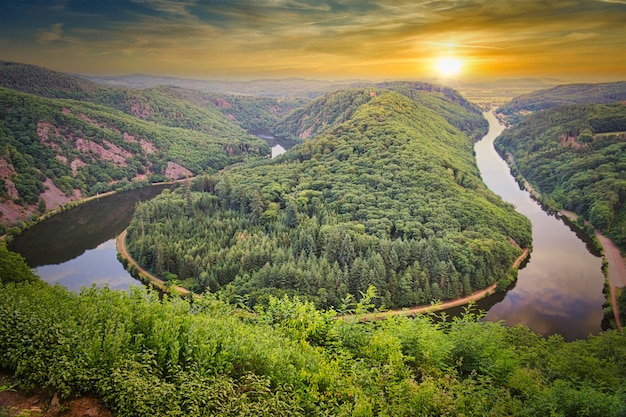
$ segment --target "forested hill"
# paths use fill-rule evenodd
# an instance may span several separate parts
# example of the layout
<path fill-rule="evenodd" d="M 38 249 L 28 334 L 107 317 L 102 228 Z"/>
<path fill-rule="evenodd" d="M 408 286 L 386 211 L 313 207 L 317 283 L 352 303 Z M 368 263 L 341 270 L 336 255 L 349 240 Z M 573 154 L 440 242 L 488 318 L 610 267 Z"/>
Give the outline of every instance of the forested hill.
<path fill-rule="evenodd" d="M 626 81 L 592 84 L 567 84 L 526 94 L 515 98 L 497 110 L 498 113 L 511 117 L 520 113 L 522 114 L 546 109 L 567 104 L 607 104 L 619 101 L 626 100 Z M 512 119 L 513 122 L 519 119 L 519 117 Z"/>
<path fill-rule="evenodd" d="M 393 91 L 367 88 L 332 94 L 324 99 L 357 103 L 343 122 L 337 122 L 323 134 L 309 140 L 275 160 L 233 167 L 217 177 L 198 179 L 187 193 L 184 188 L 139 205 L 129 229 L 129 248 L 134 258 L 157 274 L 171 280 L 179 280 L 196 291 L 210 290 L 247 298 L 250 303 L 265 302 L 269 294 L 298 293 L 322 307 L 346 305 L 350 293 L 358 298 L 373 284 L 381 296 L 376 302 L 387 307 L 408 306 L 465 295 L 499 281 L 505 286 L 511 278 L 511 266 L 523 247 L 531 245 L 530 222 L 486 188 L 476 167 L 471 139 L 421 103 L 429 93 L 415 93 L 421 100 L 413 100 Z"/>
<path fill-rule="evenodd" d="M 561 106 L 529 115 L 519 123 L 507 129 L 496 141 L 495 146 L 503 157 L 510 153 L 514 157 L 515 163 L 520 172 L 539 192 L 558 206 L 574 212 L 588 220 L 626 251 L 626 105 L 622 103 L 608 105 L 602 104 Z"/>
<path fill-rule="evenodd" d="M 488 126 L 478 107 L 466 100 L 457 91 L 444 87 L 438 87 L 431 84 L 418 82 L 388 82 L 364 87 L 369 90 L 370 94 L 362 94 L 363 89 L 345 90 L 338 91 L 319 98 L 288 115 L 276 125 L 272 130 L 276 135 L 300 141 L 316 136 L 328 128 L 347 121 L 360 106 L 375 97 L 377 89 L 382 89 L 397 92 L 415 101 L 421 105 L 440 114 L 452 125 L 465 132 L 473 139 L 477 139 L 486 133 Z M 431 94 L 422 94 L 426 92 Z"/>
<path fill-rule="evenodd" d="M 264 142 L 245 131 L 253 129 L 268 129 L 302 102 L 297 100 L 211 94 L 174 87 L 160 86 L 144 90 L 108 87 L 74 76 L 31 65 L 0 61 L 0 148 L 3 152 L 0 156 L 0 224 L 9 225 L 64 203 L 68 200 L 149 182 L 213 171 L 233 163 L 268 154 L 270 149 Z"/>
<path fill-rule="evenodd" d="M 4 61 L 0 61 L 0 85 L 18 91 L 49 98 L 63 98 L 81 100 L 114 108 L 137 118 L 168 126 L 215 133 L 233 123 L 238 124 L 245 129 L 267 129 L 295 108 L 304 103 L 300 100 L 221 94 L 215 94 L 169 86 L 155 86 L 144 89 L 105 86 L 72 75 L 49 70 L 41 67 Z"/>
<path fill-rule="evenodd" d="M 212 172 L 251 156 L 265 155 L 269 149 L 263 141 L 248 134 L 241 128 L 218 113 L 218 122 L 197 130 L 167 126 L 142 120 L 109 107 L 76 100 L 44 98 L 0 87 L 0 179 L 0 196 L 2 200 L 2 223 L 9 224 L 26 217 L 36 210 L 42 212 L 68 200 L 143 183 L 171 178 L 176 179 L 204 172 Z M 211 124 L 211 119 L 203 119 L 203 123 Z"/>

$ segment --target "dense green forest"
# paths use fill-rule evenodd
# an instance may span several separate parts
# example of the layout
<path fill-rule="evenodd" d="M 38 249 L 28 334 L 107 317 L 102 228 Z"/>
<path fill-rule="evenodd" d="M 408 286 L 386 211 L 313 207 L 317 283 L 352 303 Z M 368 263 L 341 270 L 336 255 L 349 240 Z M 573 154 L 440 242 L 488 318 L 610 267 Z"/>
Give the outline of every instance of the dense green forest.
<path fill-rule="evenodd" d="M 507 116 L 507 122 L 511 124 L 520 121 L 524 114 L 531 112 L 548 109 L 558 106 L 572 104 L 608 104 L 623 100 L 626 100 L 626 81 L 619 82 L 588 84 L 567 84 L 522 95 L 515 98 L 497 109 L 497 113 Z"/>
<path fill-rule="evenodd" d="M 298 141 L 314 137 L 328 129 L 349 120 L 358 108 L 375 97 L 377 89 L 383 89 L 397 92 L 444 117 L 449 123 L 469 135 L 473 139 L 479 139 L 487 132 L 488 124 L 482 116 L 478 107 L 464 99 L 458 92 L 446 87 L 438 87 L 431 84 L 418 82 L 387 82 L 362 87 L 370 89 L 370 94 L 361 94 L 358 89 L 353 89 L 352 97 L 346 97 L 347 92 L 342 90 L 325 95 L 296 110 L 278 122 L 271 130 L 275 135 L 292 139 Z M 431 94 L 422 94 L 426 92 Z"/>
<path fill-rule="evenodd" d="M 351 114 L 348 119 L 276 159 L 228 168 L 221 176 L 197 178 L 193 184 L 139 205 L 127 232 L 130 254 L 141 264 L 167 280 L 178 280 L 198 293 L 208 289 L 233 298 L 246 297 L 249 304 L 266 303 L 270 294 L 299 294 L 320 307 L 341 306 L 350 295 L 359 298 L 372 284 L 380 291 L 376 306 L 403 307 L 462 296 L 498 281 L 504 288 L 513 279 L 512 262 L 531 241 L 530 222 L 486 188 L 476 167 L 471 139 L 423 104 L 430 93 L 415 93 L 415 101 L 393 91 L 366 88 L 335 93 L 321 102 L 328 114 Z M 465 110 L 470 121 L 476 114 Z"/>
<path fill-rule="evenodd" d="M 626 250 L 626 105 L 619 103 L 608 105 L 575 105 L 561 106 L 533 114 L 507 130 L 496 140 L 495 145 L 501 155 L 511 154 L 520 173 L 550 202 L 561 208 L 572 211 L 589 221 L 624 250 Z"/>
<path fill-rule="evenodd" d="M 18 388 L 39 387 L 58 394 L 62 401 L 84 395 L 98 396 L 115 415 L 127 417 L 168 416 L 496 416 L 626 416 L 626 337 L 614 330 L 567 344 L 559 335 L 544 338 L 521 326 L 506 327 L 499 323 L 483 322 L 472 312 L 447 323 L 430 316 L 400 317 L 375 322 L 359 323 L 359 315 L 371 306 L 371 297 L 355 305 L 354 315 L 337 321 L 334 311 L 322 311 L 296 297 L 270 298 L 268 306 L 249 313 L 207 295 L 189 301 L 176 297 L 159 299 L 158 294 L 137 286 L 127 292 L 91 287 L 76 295 L 60 286 L 47 285 L 32 275 L 19 256 L 0 246 L 0 367 L 11 372 Z M 8 263 L 27 273 L 23 276 L 9 276 L 3 268 Z"/>

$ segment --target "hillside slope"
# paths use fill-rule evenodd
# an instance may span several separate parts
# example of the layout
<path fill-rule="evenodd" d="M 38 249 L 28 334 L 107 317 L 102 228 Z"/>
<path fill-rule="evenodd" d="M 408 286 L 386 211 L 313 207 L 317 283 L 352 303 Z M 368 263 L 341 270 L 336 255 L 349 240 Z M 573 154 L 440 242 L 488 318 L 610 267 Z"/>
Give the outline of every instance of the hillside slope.
<path fill-rule="evenodd" d="M 362 89 L 342 90 L 325 95 L 292 112 L 274 126 L 272 130 L 275 135 L 301 141 L 316 136 L 328 128 L 347 121 L 361 105 L 369 101 L 376 96 L 378 89 L 394 91 L 405 96 L 444 117 L 450 124 L 466 133 L 473 139 L 481 137 L 487 130 L 487 124 L 482 116 L 479 108 L 465 100 L 457 91 L 444 87 L 438 87 L 428 83 L 412 82 L 389 82 L 370 85 L 365 85 L 370 94 L 362 95 Z"/>
<path fill-rule="evenodd" d="M 504 157 L 511 154 L 520 173 L 545 197 L 560 207 L 574 212 L 588 220 L 626 251 L 626 105 L 622 103 L 615 104 L 573 105 L 561 106 L 535 113 L 505 131 L 495 142 L 496 149 Z"/>
<path fill-rule="evenodd" d="M 196 130 L 166 126 L 141 120 L 106 106 L 76 100 L 43 98 L 0 87 L 0 173 L 3 216 L 0 220 L 6 224 L 25 218 L 39 206 L 40 212 L 69 200 L 129 186 L 131 182 L 159 181 L 168 178 L 175 179 L 220 169 L 227 165 L 244 160 L 249 155 L 265 155 L 269 149 L 264 142 L 249 135 L 239 127 L 227 121 Z"/>
<path fill-rule="evenodd" d="M 329 119 L 327 130 L 274 160 L 233 167 L 215 178 L 198 181 L 192 188 L 195 192 L 181 190 L 139 205 L 129 229 L 129 249 L 134 258 L 160 276 L 178 279 L 198 292 L 208 289 L 249 298 L 250 302 L 263 302 L 269 294 L 296 293 L 315 301 L 320 307 L 339 306 L 348 293 L 358 297 L 374 284 L 382 297 L 377 301 L 388 307 L 399 307 L 458 297 L 496 282 L 509 283 L 512 262 L 521 252 L 520 246 L 530 246 L 530 223 L 485 187 L 476 168 L 471 140 L 429 108 L 394 91 L 368 88 L 334 93 L 324 98 Z M 348 108 L 351 115 L 335 117 Z M 430 93 L 422 92 L 424 102 Z"/>
<path fill-rule="evenodd" d="M 142 89 L 123 87 L 104 86 L 85 79 L 35 66 L 4 61 L 0 61 L 0 85 L 18 91 L 49 98 L 62 98 L 80 100 L 111 107 L 140 119 L 172 127 L 179 127 L 214 134 L 221 132 L 232 132 L 234 123 L 246 129 L 266 129 L 303 102 L 299 100 L 209 93 L 164 85 L 157 85 Z"/>
<path fill-rule="evenodd" d="M 520 96 L 513 99 L 498 109 L 497 113 L 508 116 L 509 122 L 514 123 L 523 115 L 532 112 L 551 108 L 562 105 L 571 104 L 607 104 L 619 101 L 626 100 L 626 81 L 619 82 L 588 84 L 567 84 L 541 90 Z"/>

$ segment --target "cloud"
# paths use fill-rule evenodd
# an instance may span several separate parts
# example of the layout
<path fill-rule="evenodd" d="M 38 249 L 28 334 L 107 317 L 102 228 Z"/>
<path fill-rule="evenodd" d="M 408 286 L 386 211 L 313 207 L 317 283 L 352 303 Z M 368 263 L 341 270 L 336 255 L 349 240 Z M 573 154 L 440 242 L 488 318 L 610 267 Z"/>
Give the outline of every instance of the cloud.
<path fill-rule="evenodd" d="M 334 71 L 367 72 L 398 75 L 415 73 L 424 62 L 440 53 L 449 51 L 484 66 L 485 72 L 505 63 L 517 71 L 527 63 L 537 66 L 549 65 L 550 56 L 581 66 L 587 53 L 602 58 L 597 62 L 615 62 L 621 59 L 617 50 L 623 47 L 623 24 L 626 0 L 564 0 L 553 2 L 534 0 L 510 0 L 503 2 L 480 0 L 320 0 L 315 2 L 300 0 L 111 0 L 104 2 L 79 2 L 57 0 L 58 13 L 50 13 L 50 8 L 19 8 L 19 14 L 32 13 L 29 26 L 21 19 L 19 25 L 6 26 L 16 20 L 0 16 L 0 38 L 14 39 L 27 27 L 32 52 L 38 49 L 57 56 L 94 57 L 105 54 L 112 58 L 105 65 L 145 64 L 160 71 L 182 71 L 193 67 L 200 71 L 226 73 L 262 71 L 269 74 L 274 67 L 278 72 L 301 71 L 301 75 L 312 75 Z M 28 46 L 22 35 L 20 49 Z M 95 59 L 80 64 L 97 65 Z"/>
<path fill-rule="evenodd" d="M 162 12 L 167 15 L 178 16 L 189 16 L 191 15 L 187 8 L 194 6 L 197 2 L 193 0 L 129 0 L 134 3 L 140 4 L 157 11 Z"/>
<path fill-rule="evenodd" d="M 61 39 L 62 35 L 62 31 L 63 23 L 56 23 L 51 25 L 49 29 L 38 29 L 36 37 L 37 41 L 42 44 L 47 44 L 54 41 Z"/>
<path fill-rule="evenodd" d="M 53 4 L 49 7 L 56 12 L 62 11 L 66 9 L 67 3 L 68 5 L 69 0 L 57 0 L 53 2 Z"/>

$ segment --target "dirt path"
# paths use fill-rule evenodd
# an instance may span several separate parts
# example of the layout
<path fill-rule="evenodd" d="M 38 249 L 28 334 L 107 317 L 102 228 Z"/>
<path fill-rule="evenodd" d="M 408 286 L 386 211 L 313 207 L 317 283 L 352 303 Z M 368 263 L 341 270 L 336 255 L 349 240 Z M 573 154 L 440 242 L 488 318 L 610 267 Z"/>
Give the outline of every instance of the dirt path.
<path fill-rule="evenodd" d="M 608 262 L 608 275 L 610 291 L 611 302 L 616 323 L 619 330 L 623 332 L 623 327 L 622 325 L 616 298 L 616 287 L 626 288 L 626 260 L 622 255 L 620 249 L 609 239 L 596 230 L 596 236 L 603 247 L 605 256 Z"/>
<path fill-rule="evenodd" d="M 609 282 L 612 286 L 621 287 L 626 287 L 626 259 L 622 257 L 620 249 L 609 239 L 596 230 L 596 236 L 600 242 L 604 250 L 604 253 L 607 259 L 609 268 L 608 269 Z"/>
<path fill-rule="evenodd" d="M 142 281 L 146 279 L 156 287 L 165 292 L 170 292 L 172 289 L 167 287 L 165 282 L 142 267 L 130 256 L 127 250 L 126 244 L 127 228 L 116 238 L 116 246 L 118 253 L 132 265 L 136 268 Z M 190 293 L 188 289 L 178 286 L 173 288 L 181 295 L 186 295 Z"/>
<path fill-rule="evenodd" d="M 374 320 L 397 315 L 413 315 L 431 312 L 435 312 L 468 304 L 471 302 L 484 298 L 494 293 L 497 286 L 496 282 L 487 288 L 473 293 L 467 296 L 437 304 L 417 306 L 409 309 L 395 310 L 386 311 L 382 312 L 368 313 L 361 316 L 361 320 Z M 518 268 L 524 260 L 528 257 L 529 249 L 525 248 L 520 256 L 513 263 L 513 268 Z"/>

